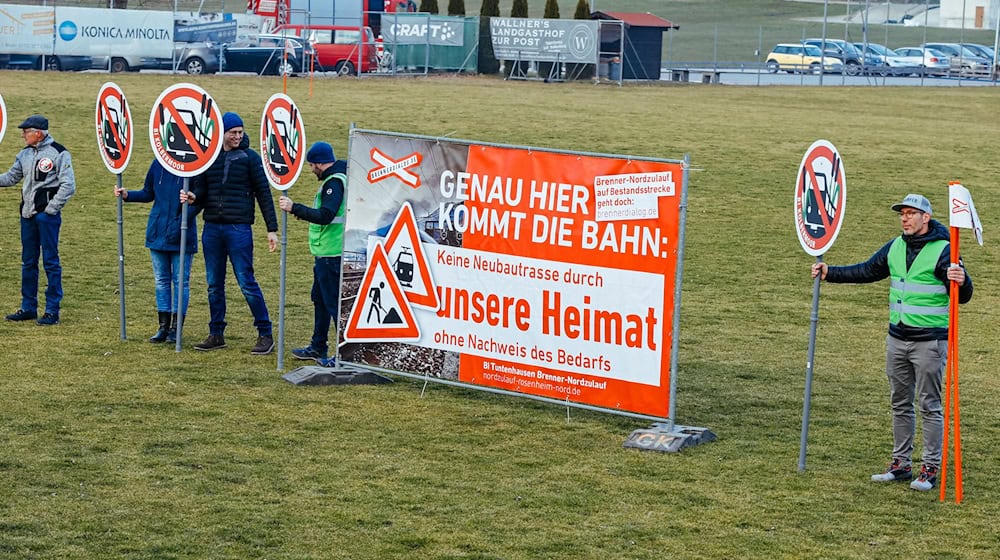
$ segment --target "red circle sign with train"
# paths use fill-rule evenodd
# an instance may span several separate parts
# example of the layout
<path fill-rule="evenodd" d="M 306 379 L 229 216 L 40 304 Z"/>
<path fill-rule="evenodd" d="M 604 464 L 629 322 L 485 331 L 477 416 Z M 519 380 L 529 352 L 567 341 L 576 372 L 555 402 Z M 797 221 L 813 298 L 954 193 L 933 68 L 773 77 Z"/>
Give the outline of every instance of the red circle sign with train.
<path fill-rule="evenodd" d="M 796 232 L 803 249 L 812 256 L 820 256 L 832 246 L 843 222 L 847 196 L 846 179 L 842 158 L 834 146 L 826 140 L 817 140 L 809 148 L 803 158 L 799 168 L 795 187 L 794 208 Z"/>
<path fill-rule="evenodd" d="M 133 124 L 129 107 L 123 91 L 114 83 L 108 82 L 103 85 L 98 92 L 96 106 L 96 122 L 97 144 L 103 160 L 110 172 L 117 174 L 123 173 L 128 164 L 132 151 L 134 133 Z"/>
<path fill-rule="evenodd" d="M 149 137 L 152 149 L 157 160 L 174 175 L 185 177 L 195 176 L 207 169 L 215 160 L 222 148 L 222 114 L 208 93 L 196 85 L 181 83 L 169 87 L 162 92 L 153 105 L 150 116 Z"/>
<path fill-rule="evenodd" d="M 278 92 L 267 101 L 263 112 L 260 129 L 260 152 L 265 173 L 271 185 L 276 189 L 284 191 L 290 188 L 296 181 L 301 171 L 306 154 L 304 125 L 300 113 L 291 98 Z"/>
<path fill-rule="evenodd" d="M 0 143 L 3 140 L 6 129 L 7 121 L 8 119 L 6 107 L 2 95 L 0 95 Z"/>

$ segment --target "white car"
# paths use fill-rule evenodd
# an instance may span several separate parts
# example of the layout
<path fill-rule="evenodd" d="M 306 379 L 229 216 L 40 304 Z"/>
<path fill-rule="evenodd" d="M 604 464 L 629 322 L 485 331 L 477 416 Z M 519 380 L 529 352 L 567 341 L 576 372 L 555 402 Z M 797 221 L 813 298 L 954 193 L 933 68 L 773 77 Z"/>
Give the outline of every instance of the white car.
<path fill-rule="evenodd" d="M 949 57 L 943 53 L 932 48 L 914 47 L 901 47 L 894 50 L 898 56 L 928 75 L 944 75 L 949 72 L 951 65 Z"/>

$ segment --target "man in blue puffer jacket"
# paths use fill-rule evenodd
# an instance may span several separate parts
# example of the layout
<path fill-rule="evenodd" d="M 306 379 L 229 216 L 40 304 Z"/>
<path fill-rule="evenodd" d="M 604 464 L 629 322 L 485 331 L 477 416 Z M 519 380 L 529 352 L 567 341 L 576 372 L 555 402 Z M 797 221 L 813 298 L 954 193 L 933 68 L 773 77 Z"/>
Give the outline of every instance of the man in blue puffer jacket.
<path fill-rule="evenodd" d="M 143 189 L 130 191 L 116 187 L 115 194 L 128 202 L 153 202 L 147 224 L 145 246 L 150 250 L 155 284 L 155 295 L 160 329 L 148 340 L 153 343 L 175 342 L 177 319 L 177 280 L 180 263 L 181 206 L 177 195 L 182 191 L 184 178 L 171 174 L 154 158 L 147 172 Z M 195 212 L 189 212 L 187 218 L 187 231 L 185 241 L 185 260 L 183 267 L 182 307 L 180 311 L 182 317 L 186 315 L 189 298 L 189 279 L 193 256 L 197 251 L 197 225 Z"/>
<path fill-rule="evenodd" d="M 226 344 L 224 338 L 226 305 L 225 284 L 227 260 L 231 262 L 239 285 L 254 317 L 254 325 L 258 331 L 257 342 L 250 352 L 255 355 L 270 354 L 274 346 L 272 325 L 262 291 L 255 278 L 253 264 L 253 238 L 251 226 L 255 220 L 255 202 L 259 206 L 268 231 L 269 251 L 274 252 L 278 244 L 276 211 L 259 154 L 250 148 L 240 116 L 232 111 L 223 115 L 223 151 L 205 172 L 194 178 L 189 192 L 181 194 L 181 201 L 194 204 L 197 211 L 203 212 L 202 246 L 205 261 L 210 312 L 209 335 L 204 341 L 194 346 L 197 350 L 208 351 L 224 348 Z"/>

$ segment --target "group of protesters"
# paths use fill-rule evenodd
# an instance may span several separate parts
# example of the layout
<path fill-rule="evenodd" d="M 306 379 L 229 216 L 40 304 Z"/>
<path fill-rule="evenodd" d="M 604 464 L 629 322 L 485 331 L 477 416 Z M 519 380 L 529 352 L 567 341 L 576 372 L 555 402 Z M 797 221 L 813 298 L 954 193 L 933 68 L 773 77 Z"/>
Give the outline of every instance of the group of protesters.
<path fill-rule="evenodd" d="M 116 186 L 113 193 L 124 201 L 152 203 L 147 224 L 145 246 L 149 248 L 154 276 L 158 326 L 149 343 L 176 342 L 177 328 L 187 313 L 190 292 L 189 281 L 193 256 L 197 251 L 197 214 L 203 215 L 202 246 L 205 263 L 210 320 L 208 337 L 193 346 L 198 351 L 225 349 L 226 307 L 225 283 L 227 263 L 231 263 L 240 289 L 253 315 L 258 337 L 250 353 L 265 356 L 274 350 L 273 328 L 263 293 L 254 275 L 252 226 L 258 205 L 266 226 L 269 250 L 275 252 L 278 243 L 276 211 L 260 155 L 250 148 L 243 121 L 236 112 L 224 113 L 222 152 L 204 172 L 192 178 L 189 189 L 184 189 L 184 179 L 167 171 L 156 159 L 150 164 L 142 190 L 130 190 Z M 12 186 L 23 180 L 20 216 L 22 251 L 21 303 L 18 310 L 6 316 L 7 321 L 35 321 L 40 325 L 59 325 L 62 296 L 62 270 L 58 252 L 62 209 L 77 190 L 70 152 L 49 134 L 49 119 L 37 114 L 27 117 L 19 126 L 25 144 L 9 171 L 0 176 L 0 187 Z M 287 196 L 279 197 L 278 208 L 309 223 L 309 246 L 315 261 L 311 296 L 314 306 L 314 331 L 309 345 L 291 350 L 294 357 L 329 365 L 329 328 L 339 315 L 339 288 L 345 209 L 346 161 L 336 159 L 331 144 L 317 141 L 309 149 L 305 158 L 320 183 L 312 205 L 297 203 Z M 43 311 L 39 317 L 38 287 L 40 258 L 47 278 Z M 182 229 L 188 232 L 182 252 Z M 188 223 L 182 228 L 182 216 L 186 214 Z"/>

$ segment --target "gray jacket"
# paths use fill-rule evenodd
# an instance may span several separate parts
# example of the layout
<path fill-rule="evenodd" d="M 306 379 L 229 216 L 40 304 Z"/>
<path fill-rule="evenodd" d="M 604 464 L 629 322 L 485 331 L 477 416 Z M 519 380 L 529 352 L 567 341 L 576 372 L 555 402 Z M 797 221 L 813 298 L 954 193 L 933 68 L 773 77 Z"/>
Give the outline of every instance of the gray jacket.
<path fill-rule="evenodd" d="M 70 152 L 60 144 L 56 143 L 50 135 L 46 134 L 45 138 L 36 147 L 28 146 L 18 153 L 14 163 L 8 172 L 0 175 L 0 188 L 14 185 L 23 178 L 21 212 L 22 218 L 30 218 L 43 211 L 51 215 L 57 215 L 75 191 L 75 179 Z"/>

